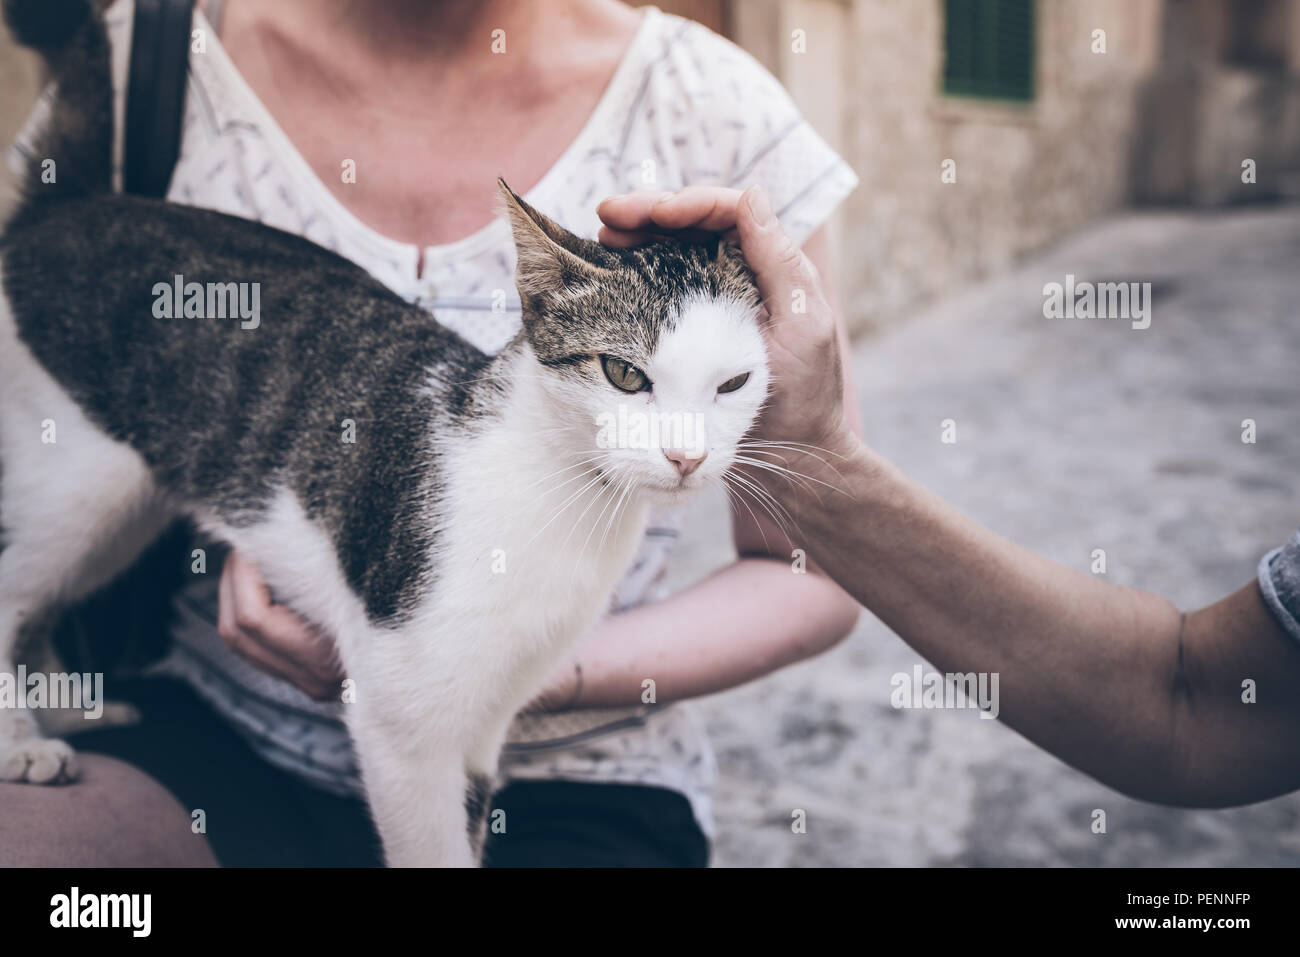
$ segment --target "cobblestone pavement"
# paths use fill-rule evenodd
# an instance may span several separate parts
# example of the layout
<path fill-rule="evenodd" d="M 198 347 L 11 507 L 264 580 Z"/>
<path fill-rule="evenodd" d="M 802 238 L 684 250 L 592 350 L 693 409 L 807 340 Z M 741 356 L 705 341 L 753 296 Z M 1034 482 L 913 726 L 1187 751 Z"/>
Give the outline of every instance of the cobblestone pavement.
<path fill-rule="evenodd" d="M 854 362 L 869 441 L 908 473 L 993 530 L 1069 566 L 1088 570 L 1093 548 L 1106 549 L 1110 581 L 1150 588 L 1189 608 L 1212 602 L 1251 579 L 1260 554 L 1285 539 L 1300 521 L 1300 208 L 1272 208 L 1213 214 L 1134 212 L 1096 224 L 1006 275 L 932 307 L 857 346 Z M 829 654 L 693 706 L 711 733 L 719 762 L 717 865 L 1300 865 L 1300 794 L 1243 808 L 1217 812 L 1164 809 L 1123 797 L 1038 750 L 1005 726 L 967 711 L 892 710 L 889 677 L 921 663 L 919 656 L 865 612 L 854 634 Z M 1084 281 L 1151 281 L 1155 305 L 1150 329 L 1136 330 L 1123 321 L 1052 321 L 1043 317 L 1043 284 L 1064 281 L 1067 272 Z M 725 515 L 717 501 L 699 506 L 683 549 L 682 580 L 727 561 Z M 807 834 L 792 834 L 791 813 L 797 807 L 807 812 Z M 1107 834 L 1091 833 L 1092 809 L 1107 810 Z M 940 443 L 941 421 L 957 421 L 957 444 Z M 1242 419 L 1258 422 L 1258 443 L 1242 444 Z"/>

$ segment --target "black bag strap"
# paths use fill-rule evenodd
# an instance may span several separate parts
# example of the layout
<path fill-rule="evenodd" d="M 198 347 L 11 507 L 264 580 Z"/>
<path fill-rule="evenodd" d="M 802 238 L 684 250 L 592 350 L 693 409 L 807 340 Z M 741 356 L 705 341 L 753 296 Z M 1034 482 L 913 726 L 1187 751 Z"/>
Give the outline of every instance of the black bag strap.
<path fill-rule="evenodd" d="M 67 609 L 55 624 L 53 639 L 62 659 L 75 671 L 131 672 L 162 657 L 169 641 L 172 618 L 172 597 L 187 580 L 187 558 L 195 532 L 191 526 L 176 523 L 130 567 L 111 583 Z M 192 0 L 135 0 L 123 143 L 123 189 L 128 193 L 165 199 L 179 152 L 190 43 Z"/>
<path fill-rule="evenodd" d="M 192 0 L 135 0 L 124 134 L 124 190 L 129 193 L 160 198 L 165 198 L 179 153 L 192 18 Z"/>

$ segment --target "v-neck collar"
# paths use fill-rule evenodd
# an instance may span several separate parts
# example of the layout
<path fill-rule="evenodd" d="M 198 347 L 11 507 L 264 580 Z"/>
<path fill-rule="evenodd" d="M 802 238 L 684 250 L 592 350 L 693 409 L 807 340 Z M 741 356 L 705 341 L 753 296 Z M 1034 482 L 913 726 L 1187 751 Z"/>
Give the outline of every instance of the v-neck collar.
<path fill-rule="evenodd" d="M 465 258 L 508 240 L 508 227 L 501 217 L 493 217 L 488 223 L 464 237 L 446 243 L 423 247 L 384 235 L 357 217 L 323 182 L 231 60 L 214 29 L 201 11 L 195 11 L 195 17 L 210 39 L 206 53 L 215 68 L 229 84 L 230 91 L 249 120 L 256 124 L 315 211 L 320 212 L 360 245 L 401 264 L 411 284 L 418 283 L 417 269 L 426 277 L 439 263 Z M 617 112 L 625 87 L 639 76 L 662 12 L 653 6 L 644 7 L 641 20 L 614 73 L 582 129 L 536 184 L 523 195 L 527 202 L 540 208 L 548 207 L 558 188 L 570 181 L 576 167 L 609 124 L 617 121 Z"/>

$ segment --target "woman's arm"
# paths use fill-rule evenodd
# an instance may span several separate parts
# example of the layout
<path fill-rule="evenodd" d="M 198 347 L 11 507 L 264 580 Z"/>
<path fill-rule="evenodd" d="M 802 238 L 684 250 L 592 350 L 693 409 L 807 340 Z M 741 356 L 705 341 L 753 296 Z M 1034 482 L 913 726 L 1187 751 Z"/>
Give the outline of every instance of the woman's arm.
<path fill-rule="evenodd" d="M 558 672 L 536 704 L 542 709 L 612 707 L 649 703 L 644 696 L 647 678 L 653 682 L 655 704 L 715 693 L 748 682 L 827 649 L 851 630 L 859 610 L 834 582 L 817 574 L 794 575 L 789 562 L 757 558 L 743 558 L 663 601 L 646 604 L 603 619 L 578 645 L 572 657 Z M 581 664 L 582 682 L 579 689 L 574 661 Z"/>
<path fill-rule="evenodd" d="M 1260 800 L 1300 786 L 1300 650 L 1273 619 L 1253 583 L 1207 608 L 1184 615 L 1159 595 L 1113 585 L 1057 565 L 993 534 L 918 486 L 862 444 L 847 424 L 835 379 L 841 351 L 832 310 L 821 293 L 816 270 L 782 232 L 760 190 L 741 195 L 733 191 L 697 191 L 665 210 L 632 195 L 601 205 L 609 240 L 698 225 L 721 231 L 735 227 L 771 314 L 766 334 L 779 388 L 760 425 L 765 436 L 803 446 L 787 463 L 816 480 L 810 488 L 757 476 L 795 515 L 804 546 L 826 572 L 942 671 L 998 673 L 1000 718 L 1042 747 L 1122 791 L 1144 798 L 1185 805 L 1216 806 Z M 787 307 L 795 290 L 803 291 L 808 310 L 797 315 Z M 1243 701 L 1246 681 L 1256 684 L 1257 704 Z"/>

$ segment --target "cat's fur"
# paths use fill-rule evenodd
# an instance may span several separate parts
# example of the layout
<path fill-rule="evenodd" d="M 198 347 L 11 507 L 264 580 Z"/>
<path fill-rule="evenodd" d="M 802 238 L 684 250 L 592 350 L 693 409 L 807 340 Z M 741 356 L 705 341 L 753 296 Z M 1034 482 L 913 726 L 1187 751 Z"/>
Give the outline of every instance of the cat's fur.
<path fill-rule="evenodd" d="M 12 671 L 17 640 L 61 603 L 81 597 L 119 573 L 176 515 L 186 515 L 253 561 L 278 599 L 337 637 L 337 653 L 356 690 L 345 714 L 388 861 L 393 864 L 473 864 L 502 739 L 512 717 L 603 610 L 643 531 L 646 503 L 674 500 L 723 475 L 766 395 L 767 375 L 752 278 L 733 247 L 666 244 L 619 253 L 570 235 L 501 185 L 516 239 L 524 330 L 498 357 L 485 356 L 349 262 L 297 237 L 238 218 L 109 192 L 111 121 L 107 39 L 87 0 L 4 0 L 16 37 L 46 54 L 60 87 L 56 107 L 21 202 L 0 239 L 0 672 Z M 681 479 L 660 448 L 597 448 L 598 420 L 622 403 L 634 411 L 701 413 L 709 456 L 694 474 Z M 154 318 L 154 286 L 178 274 L 188 281 L 261 283 L 261 324 L 245 330 L 237 319 Z M 53 783 L 76 778 L 76 756 L 64 742 L 42 737 L 26 711 L 0 710 L 0 780 Z M 654 383 L 651 391 L 625 395 L 607 381 L 597 357 L 608 353 L 635 365 Z M 55 159 L 56 182 L 39 181 L 43 158 Z M 744 387 L 722 395 L 716 386 L 746 372 Z M 342 441 L 347 419 L 355 422 L 355 444 Z"/>

